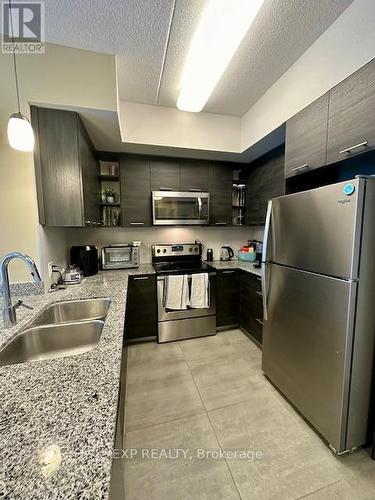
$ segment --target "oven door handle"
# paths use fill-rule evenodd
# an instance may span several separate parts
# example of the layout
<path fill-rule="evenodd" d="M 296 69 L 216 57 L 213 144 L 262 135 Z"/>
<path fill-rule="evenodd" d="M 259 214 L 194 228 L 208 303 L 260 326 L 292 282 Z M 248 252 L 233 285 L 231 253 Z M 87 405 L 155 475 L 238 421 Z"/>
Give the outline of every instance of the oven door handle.
<path fill-rule="evenodd" d="M 163 279 L 162 294 L 162 305 L 165 310 L 166 308 L 166 303 L 167 289 L 168 283 L 167 276 L 165 276 L 161 279 Z"/>

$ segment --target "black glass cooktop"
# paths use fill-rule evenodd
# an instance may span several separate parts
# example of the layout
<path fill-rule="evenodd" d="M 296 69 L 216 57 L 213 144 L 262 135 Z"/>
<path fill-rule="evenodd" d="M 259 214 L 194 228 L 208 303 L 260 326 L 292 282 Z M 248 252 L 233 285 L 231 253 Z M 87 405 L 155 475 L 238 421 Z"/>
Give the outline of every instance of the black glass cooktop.
<path fill-rule="evenodd" d="M 191 261 L 172 261 L 168 262 L 158 262 L 153 264 L 155 271 L 159 274 L 170 274 L 193 273 L 206 272 L 212 269 L 209 265 L 203 262 Z"/>

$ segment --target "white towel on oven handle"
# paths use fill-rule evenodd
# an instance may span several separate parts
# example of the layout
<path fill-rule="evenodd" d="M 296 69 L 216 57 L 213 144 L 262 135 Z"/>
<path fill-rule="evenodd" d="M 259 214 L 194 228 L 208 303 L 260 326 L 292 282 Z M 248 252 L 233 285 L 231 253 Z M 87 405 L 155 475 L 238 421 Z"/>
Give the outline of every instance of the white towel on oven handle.
<path fill-rule="evenodd" d="M 164 281 L 164 285 L 163 304 L 166 309 L 175 310 L 186 310 L 189 303 L 189 294 L 188 277 L 185 273 L 184 275 L 171 275 L 165 276 Z"/>
<path fill-rule="evenodd" d="M 191 285 L 189 306 L 192 308 L 201 309 L 210 307 L 210 297 L 209 280 L 208 273 L 198 273 L 196 274 L 192 274 L 191 279 Z"/>

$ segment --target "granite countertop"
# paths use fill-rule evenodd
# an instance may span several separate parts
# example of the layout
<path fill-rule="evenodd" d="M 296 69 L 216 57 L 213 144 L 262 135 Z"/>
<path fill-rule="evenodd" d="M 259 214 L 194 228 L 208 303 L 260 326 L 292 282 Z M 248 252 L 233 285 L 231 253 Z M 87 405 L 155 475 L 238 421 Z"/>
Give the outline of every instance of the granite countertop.
<path fill-rule="evenodd" d="M 42 309 L 54 302 L 76 299 L 106 297 L 112 300 L 101 337 L 97 346 L 87 353 L 63 358 L 0 367 L 1 406 L 0 421 L 0 453 L 1 459 L 0 482 L 0 497 L 11 500 L 29 498 L 38 499 L 107 499 L 109 492 L 118 398 L 128 275 L 154 273 L 152 265 L 145 264 L 138 269 L 123 271 L 108 271 L 84 279 L 80 285 L 72 285 L 65 290 L 27 297 L 23 300 L 35 310 L 17 309 L 18 324 L 10 329 L 0 328 L 0 347 L 5 345 L 39 314 Z"/>
<path fill-rule="evenodd" d="M 217 270 L 238 269 L 242 270 L 261 277 L 262 275 L 261 268 L 255 268 L 252 262 L 248 262 L 242 261 L 238 259 L 233 259 L 229 261 L 223 261 L 217 260 L 209 262 L 205 261 Z"/>

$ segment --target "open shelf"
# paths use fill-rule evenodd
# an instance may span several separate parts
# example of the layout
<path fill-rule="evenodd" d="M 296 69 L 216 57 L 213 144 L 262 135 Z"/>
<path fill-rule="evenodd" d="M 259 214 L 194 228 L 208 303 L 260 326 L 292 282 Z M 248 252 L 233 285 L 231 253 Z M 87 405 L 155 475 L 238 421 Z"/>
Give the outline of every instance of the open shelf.
<path fill-rule="evenodd" d="M 119 176 L 103 175 L 99 175 L 99 179 L 103 181 L 108 181 L 119 182 L 120 179 Z"/>

